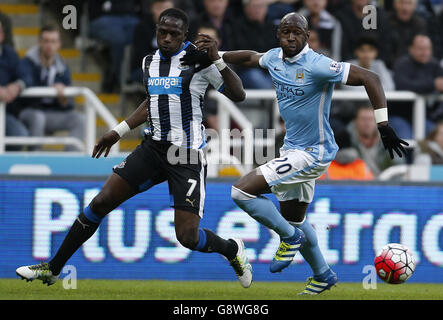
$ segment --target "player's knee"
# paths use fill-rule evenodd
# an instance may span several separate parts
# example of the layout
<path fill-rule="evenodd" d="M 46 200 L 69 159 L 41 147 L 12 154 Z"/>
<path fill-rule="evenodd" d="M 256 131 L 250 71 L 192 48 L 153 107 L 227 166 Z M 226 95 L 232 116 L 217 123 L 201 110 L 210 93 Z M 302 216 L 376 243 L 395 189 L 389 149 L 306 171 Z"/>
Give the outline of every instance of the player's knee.
<path fill-rule="evenodd" d="M 111 198 L 105 193 L 100 192 L 96 197 L 94 197 L 89 206 L 94 213 L 101 217 L 103 217 L 107 215 L 111 210 L 112 212 L 112 207 Z"/>
<path fill-rule="evenodd" d="M 245 192 L 238 187 L 236 186 L 232 186 L 231 191 L 231 197 L 233 200 L 236 203 L 242 200 L 251 200 L 256 198 L 256 196 L 249 194 Z"/>
<path fill-rule="evenodd" d="M 187 229 L 176 230 L 176 236 L 181 245 L 187 248 L 192 250 L 197 246 L 198 242 L 198 232 L 195 232 L 195 230 L 189 228 L 185 228 Z"/>

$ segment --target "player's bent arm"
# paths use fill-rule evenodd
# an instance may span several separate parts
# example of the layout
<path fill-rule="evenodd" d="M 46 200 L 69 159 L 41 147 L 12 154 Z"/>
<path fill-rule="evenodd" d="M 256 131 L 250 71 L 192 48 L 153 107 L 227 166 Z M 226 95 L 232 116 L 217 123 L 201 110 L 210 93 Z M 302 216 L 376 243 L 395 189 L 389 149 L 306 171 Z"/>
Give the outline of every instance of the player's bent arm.
<path fill-rule="evenodd" d="M 99 140 L 94 147 L 92 155 L 93 158 L 99 158 L 103 152 L 105 152 L 104 157 L 108 155 L 112 146 L 119 141 L 124 134 L 137 127 L 141 124 L 146 121 L 147 117 L 147 106 L 148 101 L 146 98 L 139 106 L 127 119 L 123 121 L 114 128 L 103 135 Z"/>
<path fill-rule="evenodd" d="M 131 130 L 137 127 L 143 123 L 146 122 L 148 115 L 147 107 L 148 99 L 145 99 L 133 113 L 125 120 Z"/>
<path fill-rule="evenodd" d="M 246 96 L 243 86 L 242 82 L 238 75 L 227 66 L 220 71 L 223 78 L 224 83 L 225 87 L 221 94 L 223 94 L 230 99 L 235 102 L 240 102 L 244 100 Z"/>
<path fill-rule="evenodd" d="M 388 112 L 385 94 L 380 80 L 378 74 L 354 65 L 351 64 L 346 84 L 355 86 L 362 85 L 364 86 L 374 109 L 375 118 L 382 142 L 385 148 L 389 153 L 392 160 L 394 157 L 394 152 L 398 154 L 399 157 L 402 157 L 402 153 L 406 154 L 404 147 L 409 145 L 407 142 L 399 138 L 393 129 L 388 125 Z"/>
<path fill-rule="evenodd" d="M 347 81 L 345 85 L 358 86 L 364 86 L 374 110 L 380 109 L 387 108 L 387 104 L 386 99 L 382 85 L 379 76 L 373 72 L 355 65 L 351 64 Z M 383 121 L 379 124 L 387 124 L 387 121 Z"/>
<path fill-rule="evenodd" d="M 263 53 L 259 53 L 255 51 L 247 50 L 237 50 L 235 51 L 229 51 L 224 53 L 222 59 L 227 63 L 241 66 L 246 67 L 259 67 L 259 62 L 260 58 L 265 54 Z"/>

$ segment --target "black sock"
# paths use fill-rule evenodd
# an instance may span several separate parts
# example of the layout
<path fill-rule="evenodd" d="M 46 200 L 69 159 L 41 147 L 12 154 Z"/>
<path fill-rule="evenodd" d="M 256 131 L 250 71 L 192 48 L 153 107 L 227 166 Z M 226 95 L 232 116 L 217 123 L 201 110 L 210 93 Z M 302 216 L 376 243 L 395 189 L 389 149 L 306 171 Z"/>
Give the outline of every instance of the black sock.
<path fill-rule="evenodd" d="M 56 254 L 49 263 L 49 267 L 51 271 L 54 275 L 58 275 L 63 267 L 71 256 L 75 253 L 76 250 L 94 234 L 98 227 L 100 223 L 94 223 L 88 220 L 82 212 L 75 221 L 72 226 L 59 249 Z"/>
<path fill-rule="evenodd" d="M 228 260 L 232 260 L 236 255 L 238 250 L 238 246 L 236 242 L 232 239 L 226 240 L 220 237 L 211 231 L 207 229 L 203 229 L 206 234 L 206 243 L 204 247 L 198 251 L 207 253 L 212 252 L 217 252 L 225 256 Z"/>

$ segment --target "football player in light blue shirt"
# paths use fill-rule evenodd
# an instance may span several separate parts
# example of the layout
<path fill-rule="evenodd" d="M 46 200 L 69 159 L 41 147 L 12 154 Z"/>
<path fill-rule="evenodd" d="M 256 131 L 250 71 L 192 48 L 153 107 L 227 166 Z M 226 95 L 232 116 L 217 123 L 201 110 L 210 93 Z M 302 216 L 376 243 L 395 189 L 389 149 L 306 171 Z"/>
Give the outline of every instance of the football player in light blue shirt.
<path fill-rule="evenodd" d="M 319 248 L 315 231 L 305 218 L 307 208 L 313 197 L 315 182 L 327 169 L 338 149 L 329 122 L 329 115 L 332 94 L 335 83 L 340 83 L 356 86 L 364 85 L 374 110 L 383 144 L 393 158 L 393 150 L 401 157 L 404 150 L 402 144 L 408 144 L 400 139 L 388 124 L 387 107 L 384 92 L 377 74 L 357 66 L 335 61 L 311 50 L 307 44 L 309 33 L 307 19 L 296 13 L 291 13 L 282 18 L 277 33 L 280 43 L 280 48 L 274 48 L 265 53 L 245 50 L 226 52 L 222 57 L 225 62 L 246 67 L 259 67 L 267 69 L 272 77 L 277 96 L 279 109 L 287 130 L 280 157 L 263 165 L 241 178 L 232 188 L 232 197 L 237 205 L 258 221 L 278 233 L 281 241 L 270 267 L 271 272 L 280 272 L 290 264 L 298 249 L 312 268 L 314 274 L 302 294 L 318 294 L 332 287 L 339 280 L 326 262 Z M 270 191 L 275 194 L 280 203 L 281 214 L 271 200 L 261 195 Z"/>

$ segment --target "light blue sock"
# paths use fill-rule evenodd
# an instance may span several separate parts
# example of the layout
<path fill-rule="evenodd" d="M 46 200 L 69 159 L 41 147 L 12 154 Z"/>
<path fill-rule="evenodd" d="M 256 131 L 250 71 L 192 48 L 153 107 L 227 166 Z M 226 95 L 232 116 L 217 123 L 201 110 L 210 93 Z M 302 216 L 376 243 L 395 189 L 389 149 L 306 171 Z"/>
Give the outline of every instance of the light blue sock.
<path fill-rule="evenodd" d="M 234 187 L 233 186 L 231 195 L 234 202 L 254 219 L 262 224 L 278 233 L 283 238 L 292 237 L 296 231 L 296 228 L 289 223 L 280 213 L 271 200 L 264 196 L 256 196 L 250 195 Z"/>
<path fill-rule="evenodd" d="M 297 227 L 303 231 L 307 240 L 304 245 L 300 248 L 300 252 L 306 261 L 307 261 L 314 273 L 314 275 L 320 275 L 329 270 L 329 266 L 326 262 L 322 254 L 318 245 L 318 239 L 315 231 L 311 225 L 305 219 L 302 223 L 298 223 L 290 222 L 292 225 Z"/>

